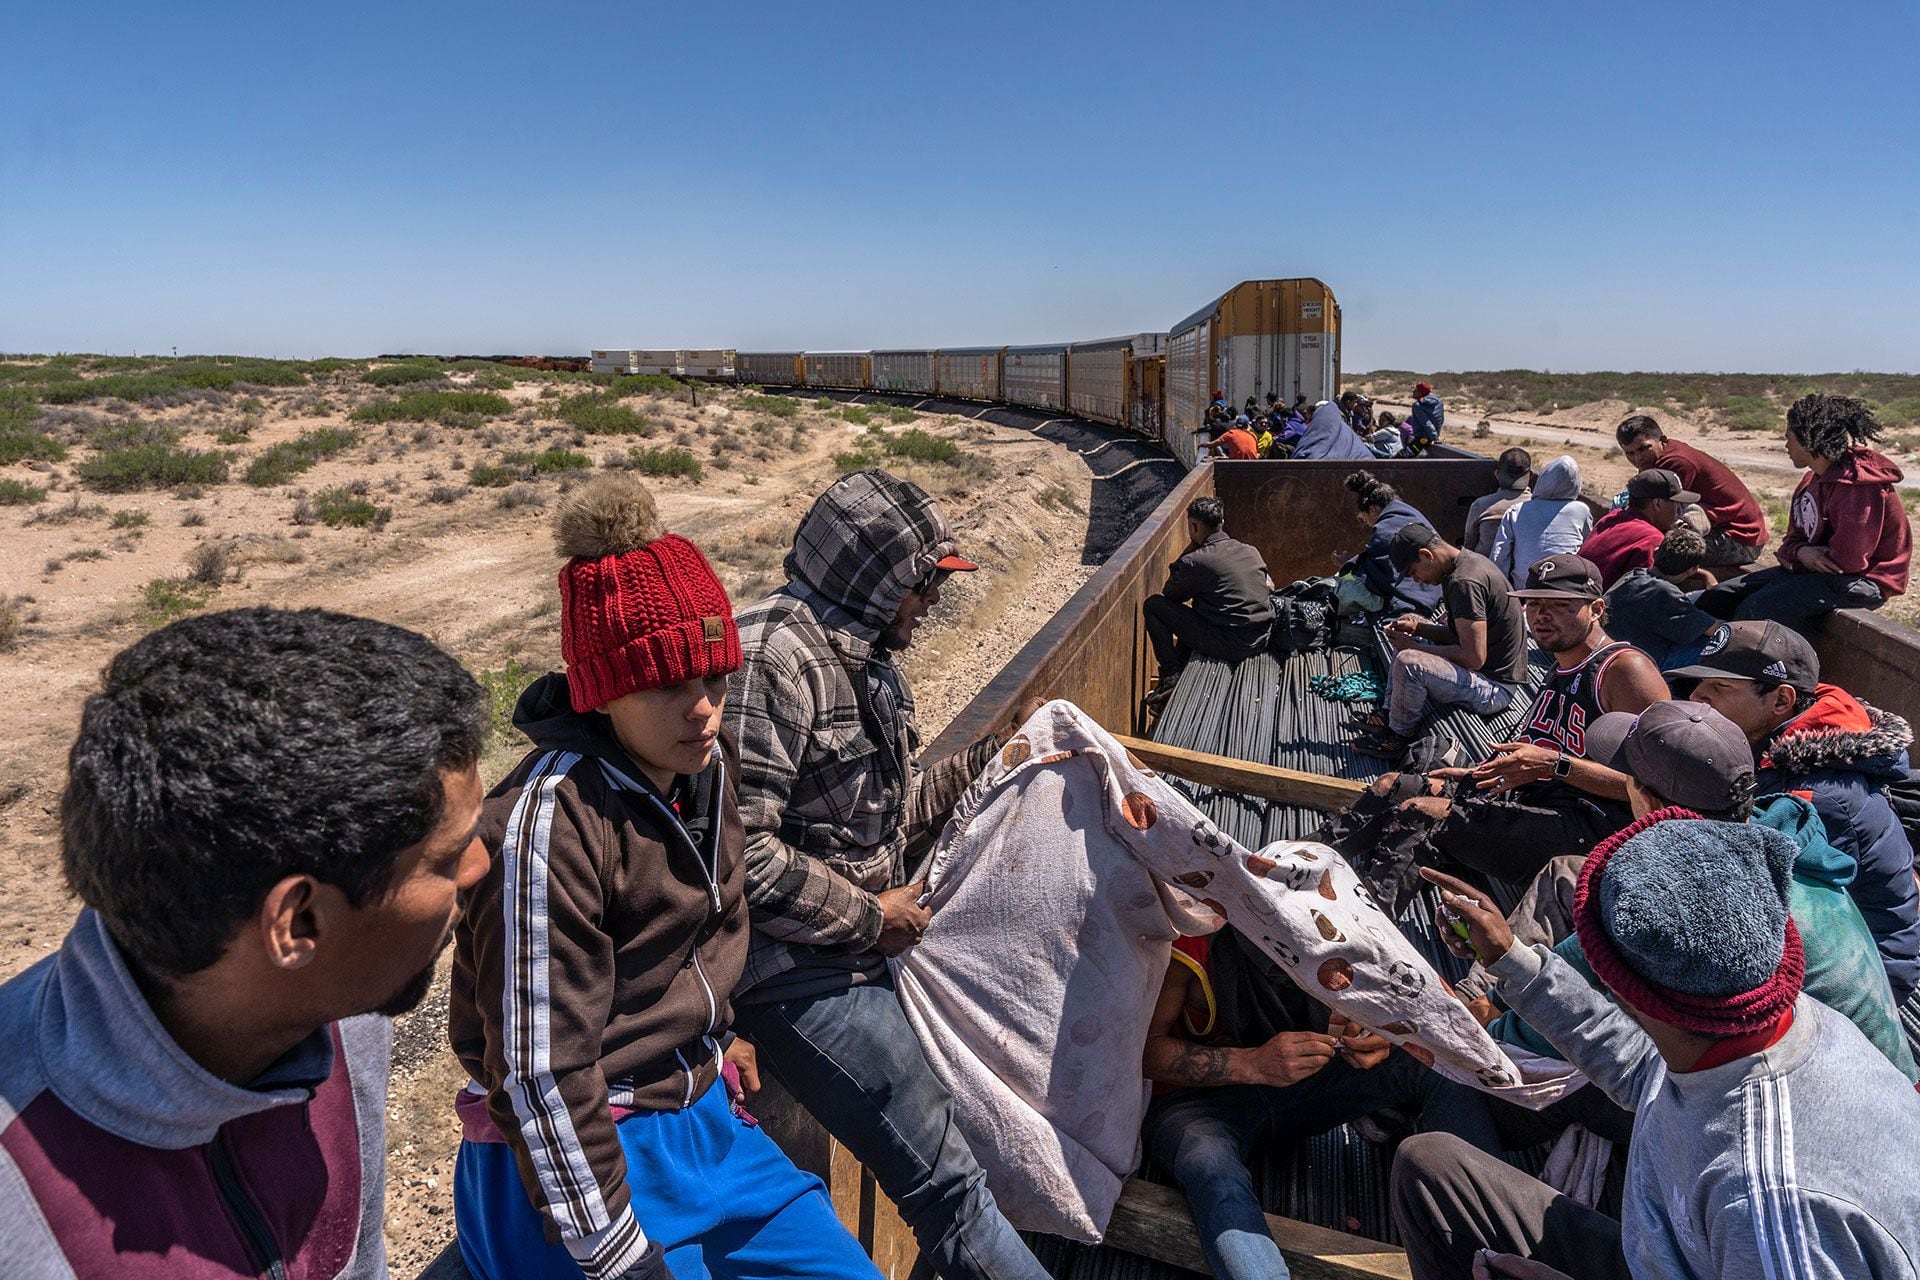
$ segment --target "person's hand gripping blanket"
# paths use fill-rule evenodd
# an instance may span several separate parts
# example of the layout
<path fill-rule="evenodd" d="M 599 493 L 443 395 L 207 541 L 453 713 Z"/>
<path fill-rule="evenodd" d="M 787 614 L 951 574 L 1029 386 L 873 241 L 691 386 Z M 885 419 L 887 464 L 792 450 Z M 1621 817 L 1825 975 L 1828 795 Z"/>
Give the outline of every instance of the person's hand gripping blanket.
<path fill-rule="evenodd" d="M 1149 1020 L 1177 935 L 1207 934 L 1228 922 L 1277 962 L 1305 992 L 1450 1077 L 1530 1107 L 1545 1106 L 1584 1081 L 1564 1063 L 1521 1056 L 1495 1042 L 1368 895 L 1340 856 L 1324 845 L 1287 841 L 1253 852 L 1231 841 L 1167 781 L 1142 766 L 1076 706 L 1054 700 L 1027 721 L 968 789 L 928 862 L 931 925 L 920 943 L 895 962 L 899 995 L 931 1064 L 955 1098 L 957 1120 L 985 1169 L 996 1200 L 1015 1225 L 1091 1242 L 1101 1238 L 1122 1184 L 1138 1165 L 1140 1128 L 1150 1094 L 1140 1065 Z"/>

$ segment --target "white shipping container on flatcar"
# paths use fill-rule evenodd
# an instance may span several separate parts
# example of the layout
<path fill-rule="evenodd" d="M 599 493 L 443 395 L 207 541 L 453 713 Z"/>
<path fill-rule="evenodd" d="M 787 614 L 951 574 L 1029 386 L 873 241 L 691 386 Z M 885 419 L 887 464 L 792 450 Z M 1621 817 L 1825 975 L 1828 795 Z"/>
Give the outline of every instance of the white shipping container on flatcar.
<path fill-rule="evenodd" d="M 764 386 L 795 386 L 801 383 L 800 368 L 801 354 L 797 352 L 770 353 L 762 352 L 739 352 L 735 357 L 736 376 L 739 381 Z"/>
<path fill-rule="evenodd" d="M 992 347 L 941 349 L 936 353 L 938 395 L 978 400 L 997 400 L 1001 398 L 1001 354 L 1004 348 Z"/>
<path fill-rule="evenodd" d="M 684 369 L 681 359 L 683 353 L 678 350 L 635 350 L 630 353 L 631 361 L 628 371 L 635 374 L 646 374 L 672 376 L 683 376 Z"/>
<path fill-rule="evenodd" d="M 1012 404 L 1064 412 L 1067 406 L 1067 347 L 1063 344 L 1005 348 L 1002 359 L 1002 398 Z"/>
<path fill-rule="evenodd" d="M 689 349 L 679 353 L 681 366 L 685 376 L 707 378 L 732 378 L 735 374 L 736 351 L 730 349 Z"/>
<path fill-rule="evenodd" d="M 935 392 L 935 352 L 930 350 L 895 350 L 872 352 L 872 382 L 874 390 L 931 395 Z"/>
<path fill-rule="evenodd" d="M 595 349 L 590 352 L 590 371 L 596 373 L 607 373 L 624 374 L 632 372 L 632 351 L 625 349 Z"/>

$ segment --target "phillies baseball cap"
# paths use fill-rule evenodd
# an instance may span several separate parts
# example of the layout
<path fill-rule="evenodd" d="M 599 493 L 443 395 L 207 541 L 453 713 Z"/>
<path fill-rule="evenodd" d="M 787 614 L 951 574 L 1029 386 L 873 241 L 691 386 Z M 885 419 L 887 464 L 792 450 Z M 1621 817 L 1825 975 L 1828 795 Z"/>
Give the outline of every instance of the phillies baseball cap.
<path fill-rule="evenodd" d="M 1691 665 L 1664 673 L 1669 678 L 1714 678 L 1764 681 L 1788 685 L 1804 693 L 1815 693 L 1819 680 L 1819 661 L 1808 640 L 1778 622 L 1751 620 L 1717 624 L 1709 631 L 1698 659 Z"/>
<path fill-rule="evenodd" d="M 1639 472 L 1629 480 L 1626 489 L 1629 499 L 1643 501 L 1650 498 L 1663 498 L 1679 503 L 1697 503 L 1702 500 L 1699 494 L 1686 490 L 1683 482 L 1675 471 L 1663 468 L 1650 468 Z"/>
<path fill-rule="evenodd" d="M 1536 561 L 1528 570 L 1526 588 L 1512 593 L 1516 597 L 1522 599 L 1556 599 L 1591 601 L 1603 598 L 1601 575 L 1592 562 L 1574 554 L 1555 554 Z"/>

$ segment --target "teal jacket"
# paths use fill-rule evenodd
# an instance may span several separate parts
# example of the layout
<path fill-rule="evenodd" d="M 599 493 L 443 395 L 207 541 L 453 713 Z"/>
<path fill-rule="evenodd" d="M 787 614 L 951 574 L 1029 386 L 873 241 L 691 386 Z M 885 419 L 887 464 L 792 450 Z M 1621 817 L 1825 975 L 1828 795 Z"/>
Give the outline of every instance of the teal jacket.
<path fill-rule="evenodd" d="M 1855 861 L 1828 842 L 1820 816 L 1809 802 L 1789 793 L 1759 797 L 1751 821 L 1789 835 L 1800 847 L 1790 888 L 1789 909 L 1802 938 L 1806 970 L 1802 990 L 1851 1021 L 1910 1080 L 1920 1084 L 1920 1072 L 1901 1028 L 1880 954 L 1865 920 L 1845 887 L 1856 874 Z M 1539 1053 L 1558 1056 L 1550 1043 L 1511 1011 L 1488 1027 L 1495 1037 Z M 1597 988 L 1601 985 L 1584 956 L 1577 938 L 1571 935 L 1552 948 Z"/>

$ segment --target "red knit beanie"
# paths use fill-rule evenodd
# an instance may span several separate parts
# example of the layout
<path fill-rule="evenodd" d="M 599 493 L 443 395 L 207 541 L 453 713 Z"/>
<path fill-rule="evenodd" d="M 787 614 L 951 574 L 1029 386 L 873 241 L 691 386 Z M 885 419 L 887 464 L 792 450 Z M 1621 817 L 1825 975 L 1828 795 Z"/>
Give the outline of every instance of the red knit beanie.
<path fill-rule="evenodd" d="M 557 548 L 569 560 L 559 573 L 562 643 L 572 707 L 580 713 L 597 709 L 634 691 L 665 687 L 692 679 L 730 674 L 742 664 L 741 646 L 728 595 L 704 555 L 686 538 L 660 531 L 653 497 L 642 484 L 628 477 L 601 477 L 581 486 L 562 503 L 555 520 Z"/>

